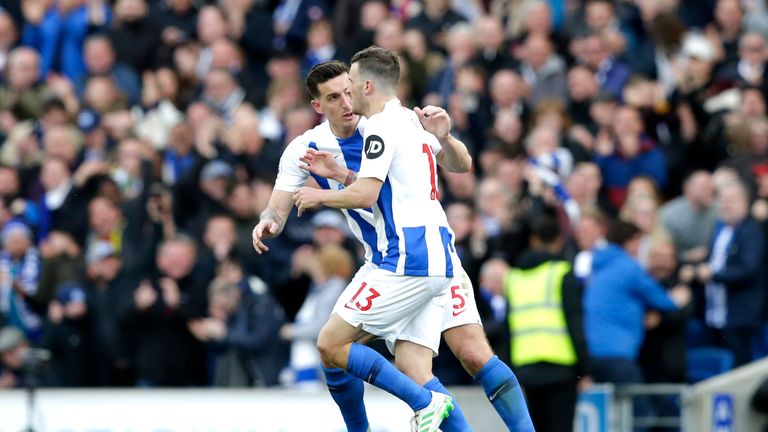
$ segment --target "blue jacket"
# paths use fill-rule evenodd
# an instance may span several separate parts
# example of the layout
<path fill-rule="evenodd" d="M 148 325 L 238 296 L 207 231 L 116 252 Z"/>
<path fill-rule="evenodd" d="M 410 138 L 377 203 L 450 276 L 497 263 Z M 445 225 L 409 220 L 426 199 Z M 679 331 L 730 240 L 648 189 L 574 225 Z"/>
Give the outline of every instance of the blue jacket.
<path fill-rule="evenodd" d="M 644 314 L 647 309 L 666 311 L 677 309 L 661 285 L 654 280 L 634 259 L 618 246 L 611 244 L 594 252 L 592 276 L 588 282 L 584 297 L 584 321 L 587 344 L 590 356 L 594 358 L 613 358 L 636 359 L 644 337 Z"/>
<path fill-rule="evenodd" d="M 762 228 L 753 218 L 747 218 L 735 227 L 732 239 L 728 246 L 726 262 L 722 270 L 712 275 L 712 281 L 724 284 L 727 291 L 727 307 L 726 328 L 741 328 L 757 325 L 761 317 L 765 300 L 765 289 L 763 283 L 763 274 L 765 246 L 765 236 Z M 724 225 L 720 223 L 716 228 L 710 244 L 710 250 L 712 250 L 714 242 Z"/>
<path fill-rule="evenodd" d="M 665 187 L 667 181 L 666 160 L 662 151 L 646 136 L 642 136 L 640 152 L 631 158 L 624 157 L 618 149 L 608 156 L 596 154 L 593 159 L 600 168 L 604 179 L 604 186 L 613 205 L 618 208 L 623 204 L 626 194 L 626 189 L 633 178 L 639 175 L 645 175 L 651 177 L 661 189 Z"/>

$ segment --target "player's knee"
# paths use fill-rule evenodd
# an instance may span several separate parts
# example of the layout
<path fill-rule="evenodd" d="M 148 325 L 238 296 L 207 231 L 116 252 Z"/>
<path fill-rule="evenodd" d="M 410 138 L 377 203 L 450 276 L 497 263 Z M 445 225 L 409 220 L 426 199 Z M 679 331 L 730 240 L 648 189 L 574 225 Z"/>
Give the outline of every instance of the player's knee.
<path fill-rule="evenodd" d="M 396 365 L 399 370 L 418 384 L 422 386 L 432 379 L 433 375 L 430 367 L 426 367 L 413 361 L 410 359 L 397 358 L 396 361 Z"/>
<path fill-rule="evenodd" d="M 455 355 L 460 361 L 465 369 L 473 376 L 477 374 L 490 359 L 493 355 L 493 352 L 485 337 L 482 327 L 469 325 L 449 330 L 446 339 Z"/>
<path fill-rule="evenodd" d="M 325 363 L 335 363 L 333 360 L 334 354 L 338 349 L 338 345 L 334 339 L 333 336 L 323 329 L 320 333 L 317 340 L 316 345 L 322 361 Z"/>

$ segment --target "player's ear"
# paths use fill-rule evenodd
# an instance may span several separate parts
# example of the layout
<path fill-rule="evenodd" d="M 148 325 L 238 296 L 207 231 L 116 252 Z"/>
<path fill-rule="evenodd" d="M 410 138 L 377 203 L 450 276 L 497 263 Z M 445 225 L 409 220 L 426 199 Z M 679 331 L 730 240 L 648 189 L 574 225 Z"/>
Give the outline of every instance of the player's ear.
<path fill-rule="evenodd" d="M 315 98 L 311 100 L 311 105 L 318 114 L 324 114 L 320 105 Z"/>

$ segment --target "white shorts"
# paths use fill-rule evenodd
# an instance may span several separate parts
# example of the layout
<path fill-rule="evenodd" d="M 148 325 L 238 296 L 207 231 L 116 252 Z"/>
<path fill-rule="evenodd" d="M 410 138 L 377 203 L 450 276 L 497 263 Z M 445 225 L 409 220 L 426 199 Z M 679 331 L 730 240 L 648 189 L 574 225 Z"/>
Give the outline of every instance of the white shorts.
<path fill-rule="evenodd" d="M 399 275 L 366 263 L 358 272 L 336 302 L 333 312 L 350 324 L 376 336 L 384 338 L 390 351 L 393 352 L 395 340 L 407 340 L 429 348 L 436 354 L 439 346 L 445 294 L 450 292 L 451 277 L 407 276 Z M 419 316 L 419 332 L 408 331 L 412 322 Z"/>
<path fill-rule="evenodd" d="M 482 322 L 477 307 L 474 295 L 474 291 L 470 280 L 463 268 L 459 267 L 455 274 L 451 284 L 451 288 L 446 297 L 441 332 L 453 328 L 469 324 L 477 324 L 482 326 Z"/>
<path fill-rule="evenodd" d="M 340 297 L 334 309 L 339 316 L 352 325 L 356 326 L 362 324 L 364 330 L 372 334 L 385 338 L 389 351 L 394 354 L 394 344 L 396 340 L 407 340 L 429 348 L 437 356 L 440 340 L 440 334 L 447 329 L 469 324 L 482 324 L 477 308 L 471 283 L 463 268 L 459 268 L 451 281 L 450 288 L 440 297 L 432 298 L 426 306 L 417 314 L 393 337 L 388 337 L 366 328 L 364 322 L 349 320 L 345 314 L 339 313 L 338 308 L 346 309 L 343 305 L 351 295 L 355 294 L 362 284 L 369 273 L 377 269 L 377 266 L 366 262 L 358 271 L 349 286 Z M 352 288 L 352 292 L 349 296 L 346 292 Z M 365 298 L 360 302 L 365 306 Z"/>

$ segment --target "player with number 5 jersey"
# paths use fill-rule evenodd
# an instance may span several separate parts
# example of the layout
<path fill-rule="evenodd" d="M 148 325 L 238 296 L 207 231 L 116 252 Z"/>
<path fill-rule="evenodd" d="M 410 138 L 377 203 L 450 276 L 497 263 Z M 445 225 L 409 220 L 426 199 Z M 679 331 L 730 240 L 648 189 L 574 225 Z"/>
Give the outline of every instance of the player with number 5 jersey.
<path fill-rule="evenodd" d="M 324 190 L 339 190 L 355 182 L 363 160 L 364 136 L 367 124 L 366 118 L 352 114 L 349 101 L 348 68 L 340 62 L 331 61 L 315 67 L 306 78 L 314 109 L 327 118 L 324 122 L 298 137 L 287 146 L 281 159 L 278 175 L 269 205 L 254 230 L 254 247 L 259 254 L 269 250 L 262 240 L 279 234 L 290 209 L 291 195 L 301 188 L 310 174 Z M 442 322 L 441 329 L 448 345 L 470 374 L 483 386 L 492 403 L 511 431 L 532 431 L 522 395 L 513 374 L 491 351 L 481 326 L 470 284 L 458 263 L 453 269 L 455 276 L 449 292 L 444 295 L 445 310 L 441 319 L 434 314 L 435 306 L 441 302 L 435 300 L 399 334 L 401 338 L 412 341 L 427 340 L 434 331 L 419 320 L 425 320 L 430 323 Z M 411 119 L 422 123 L 431 132 L 423 135 L 417 167 L 420 171 L 429 173 L 429 199 L 439 200 L 435 173 L 437 164 L 450 172 L 469 172 L 472 162 L 463 143 L 450 136 L 450 120 L 444 109 L 430 106 L 412 111 L 401 108 Z M 366 263 L 358 272 L 346 295 L 341 297 L 338 307 L 363 313 L 372 309 L 381 309 L 382 289 L 368 283 L 365 277 L 383 263 L 389 242 L 377 234 L 373 207 L 356 209 L 342 209 L 354 234 L 365 247 Z M 368 426 L 363 399 L 363 388 L 361 380 L 332 365 L 323 368 L 331 395 L 339 406 L 349 431 L 367 431 Z M 447 432 L 470 430 L 460 411 L 456 408 L 440 428 Z M 403 369 L 427 389 L 447 393 L 437 378 L 419 375 L 412 369 Z M 372 142 L 367 149 L 374 155 L 386 149 Z M 398 367 L 408 366 L 408 362 L 398 362 Z"/>

